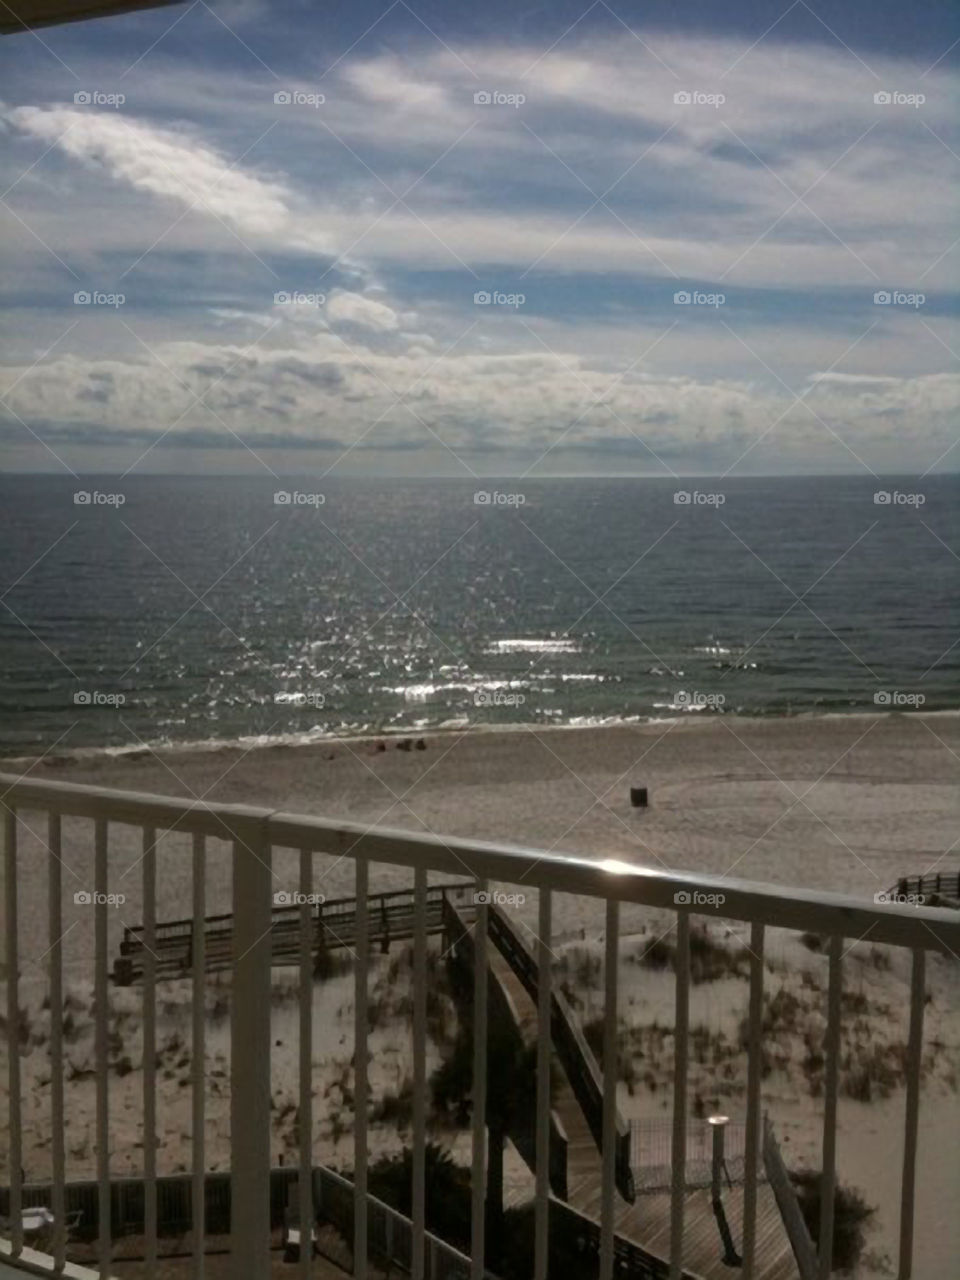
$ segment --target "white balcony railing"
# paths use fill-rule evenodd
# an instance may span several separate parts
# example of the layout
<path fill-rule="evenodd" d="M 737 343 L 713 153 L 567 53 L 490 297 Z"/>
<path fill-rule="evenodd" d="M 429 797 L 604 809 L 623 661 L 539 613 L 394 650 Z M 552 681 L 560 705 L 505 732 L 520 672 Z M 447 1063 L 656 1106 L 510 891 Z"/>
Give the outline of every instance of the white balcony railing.
<path fill-rule="evenodd" d="M 620 1247 L 615 1225 L 620 1137 L 616 1099 L 621 904 L 639 904 L 671 912 L 676 924 L 672 1169 L 669 1244 L 662 1274 L 676 1280 L 683 1276 L 691 919 L 704 913 L 749 925 L 749 1006 L 741 1249 L 746 1280 L 756 1273 L 765 931 L 772 927 L 814 932 L 829 938 L 819 1277 L 831 1273 L 844 942 L 860 939 L 910 950 L 912 969 L 899 1230 L 899 1280 L 912 1274 L 915 1169 L 923 1043 L 925 964 L 928 952 L 960 953 L 960 918 L 950 910 L 895 906 L 746 882 L 648 870 L 614 862 L 349 824 L 258 808 L 213 804 L 0 775 L 5 821 L 4 893 L 9 1176 L 7 1261 L 24 1257 L 23 1121 L 19 993 L 25 941 L 18 914 L 18 836 L 24 823 L 37 835 L 37 814 L 46 815 L 48 920 L 42 947 L 31 925 L 29 942 L 42 961 L 51 1010 L 63 1008 L 62 860 L 66 832 L 92 823 L 95 900 L 92 969 L 95 996 L 96 1134 L 100 1276 L 111 1275 L 112 1183 L 110 1161 L 108 842 L 117 824 L 142 832 L 143 1050 L 141 1137 L 145 1274 L 154 1275 L 157 1259 L 156 1018 L 157 984 L 157 839 L 171 831 L 192 834 L 192 975 L 195 992 L 204 990 L 207 841 L 227 841 L 232 848 L 231 1154 L 230 1183 L 231 1244 L 237 1275 L 263 1280 L 271 1273 L 271 931 L 275 884 L 270 870 L 275 849 L 299 851 L 300 903 L 299 957 L 299 1222 L 312 1223 L 316 1207 L 311 1140 L 315 1122 L 311 1074 L 313 958 L 310 896 L 315 852 L 352 860 L 356 882 L 354 1027 L 357 1047 L 368 1041 L 369 876 L 371 863 L 408 869 L 412 880 L 413 994 L 413 1147 L 410 1270 L 414 1277 L 429 1277 L 436 1246 L 426 1229 L 425 1192 L 428 872 L 463 880 L 465 870 L 481 891 L 490 883 L 538 890 L 536 1007 L 539 1015 L 536 1109 L 536 1280 L 547 1278 L 551 1229 L 551 1016 L 552 894 L 574 894 L 605 904 L 604 1049 L 602 1054 L 599 1276 L 611 1280 Z M 469 1266 L 472 1280 L 485 1276 L 486 1094 L 490 906 L 481 899 L 472 931 L 474 1000 L 472 1232 Z M 65 1274 L 64 1044 L 60 1017 L 50 1019 L 49 1062 L 54 1274 Z M 203 1210 L 208 1209 L 205 1149 L 204 1000 L 194 999 L 192 1077 L 192 1203 L 194 1276 L 203 1276 Z M 372 1201 L 367 1188 L 368 1067 L 365 1054 L 355 1053 L 353 1274 L 367 1275 Z M 700 904 L 711 893 L 723 894 L 722 909 Z M 310 1275 L 309 1250 L 303 1249 L 299 1274 Z"/>

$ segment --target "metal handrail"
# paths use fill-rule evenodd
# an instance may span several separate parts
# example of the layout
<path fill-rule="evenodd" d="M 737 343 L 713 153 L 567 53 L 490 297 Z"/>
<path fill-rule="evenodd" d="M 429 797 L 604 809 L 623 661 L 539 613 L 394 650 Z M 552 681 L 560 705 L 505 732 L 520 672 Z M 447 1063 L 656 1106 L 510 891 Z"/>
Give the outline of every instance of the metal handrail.
<path fill-rule="evenodd" d="M 599 860 L 576 854 L 558 854 L 518 845 L 486 842 L 338 821 L 266 808 L 208 802 L 0 774 L 5 808 L 38 808 L 68 816 L 92 817 L 140 827 L 149 826 L 227 839 L 266 838 L 272 846 L 325 852 L 355 859 L 462 875 L 465 861 L 479 878 L 660 908 L 687 914 L 719 914 L 715 905 L 698 906 L 698 896 L 724 895 L 720 914 L 725 918 L 800 931 L 813 930 L 830 936 L 859 937 L 869 933 L 872 942 L 952 954 L 960 954 L 960 918 L 951 909 L 871 903 L 852 896 L 721 877 L 635 866 L 613 859 Z"/>

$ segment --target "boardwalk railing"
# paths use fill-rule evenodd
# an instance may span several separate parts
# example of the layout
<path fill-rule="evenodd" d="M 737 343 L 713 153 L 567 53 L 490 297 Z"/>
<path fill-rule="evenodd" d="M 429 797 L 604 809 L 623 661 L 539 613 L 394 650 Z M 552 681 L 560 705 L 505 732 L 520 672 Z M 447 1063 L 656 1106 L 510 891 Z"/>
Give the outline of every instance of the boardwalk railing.
<path fill-rule="evenodd" d="M 415 921 L 415 899 L 411 891 L 401 890 L 368 896 L 369 939 L 385 947 L 413 936 Z M 351 897 L 310 904 L 312 948 L 317 951 L 354 947 L 356 939 L 356 899 Z M 156 923 L 153 944 L 157 978 L 189 976 L 193 966 L 195 922 L 192 918 Z M 300 951 L 301 913 L 298 905 L 280 905 L 273 908 L 271 920 L 271 958 L 274 966 L 297 965 Z M 203 922 L 204 963 L 207 973 L 231 969 L 233 961 L 233 913 L 206 916 Z M 143 926 L 124 926 L 119 955 L 114 964 L 114 981 L 123 986 L 142 980 L 146 954 Z M 472 899 L 473 881 L 427 888 L 427 933 L 437 933 L 443 929 L 443 903 L 449 899 L 464 909 Z M 282 891 L 273 897 L 284 902 L 294 895 Z"/>
<path fill-rule="evenodd" d="M 603 1146 L 603 1079 L 601 1071 L 577 1021 L 560 990 L 551 989 L 551 1035 L 561 1063 L 598 1147 Z M 489 936 L 520 979 L 533 999 L 537 999 L 539 976 L 537 961 L 501 910 L 494 905 L 489 908 Z M 618 1111 L 616 1115 L 616 1186 L 623 1198 L 631 1202 L 636 1198 L 631 1165 L 631 1136 L 629 1127 Z"/>
<path fill-rule="evenodd" d="M 777 1202 L 798 1268 L 801 1280 L 817 1280 L 820 1273 L 816 1249 L 801 1211 L 795 1189 L 791 1181 L 768 1117 L 764 1117 L 763 1154 L 764 1165 Z"/>
<path fill-rule="evenodd" d="M 960 872 L 938 872 L 921 875 L 901 877 L 887 892 L 887 897 L 894 901 L 915 900 L 925 901 L 947 900 L 937 905 L 951 905 L 960 904 Z"/>
<path fill-rule="evenodd" d="M 64 866 L 75 875 L 92 833 L 92 887 L 82 909 L 93 914 L 93 945 L 76 960 L 93 984 L 93 1047 L 100 1273 L 111 1274 L 111 1124 L 121 1084 L 110 1069 L 109 949 L 114 874 L 109 842 L 120 827 L 137 830 L 145 957 L 142 988 L 143 1063 L 138 1132 L 144 1173 L 145 1276 L 156 1275 L 158 1127 L 156 1053 L 157 1002 L 155 953 L 158 840 L 188 862 L 192 891 L 194 987 L 190 1080 L 193 1222 L 204 1221 L 206 1152 L 204 961 L 208 842 L 227 842 L 232 852 L 233 950 L 229 1080 L 232 1247 L 236 1275 L 266 1280 L 271 1270 L 271 939 L 274 849 L 297 850 L 301 899 L 298 1116 L 300 1221 L 309 1221 L 315 1108 L 312 1084 L 313 1002 L 310 894 L 314 892 L 314 854 L 324 853 L 353 863 L 355 878 L 353 1259 L 354 1275 L 366 1276 L 370 1244 L 368 1189 L 370 867 L 379 863 L 410 872 L 413 895 L 413 1131 L 411 1275 L 425 1277 L 427 1240 L 425 1215 L 428 872 L 455 879 L 468 871 L 477 884 L 474 969 L 470 1276 L 482 1280 L 489 1243 L 485 1238 L 489 884 L 515 885 L 536 896 L 537 1036 L 535 1280 L 547 1280 L 551 1226 L 549 1171 L 553 894 L 561 892 L 600 903 L 605 917 L 605 1019 L 601 1092 L 601 1174 L 598 1253 L 600 1280 L 612 1280 L 616 1259 L 615 1209 L 619 1150 L 617 1099 L 620 916 L 624 903 L 664 910 L 675 924 L 673 1119 L 669 1277 L 683 1275 L 691 922 L 697 915 L 749 924 L 749 1014 L 747 1030 L 746 1147 L 741 1250 L 746 1280 L 755 1274 L 766 930 L 814 931 L 829 938 L 819 1280 L 831 1273 L 844 955 L 859 938 L 904 949 L 912 956 L 899 1226 L 898 1280 L 912 1277 L 915 1173 L 922 1060 L 926 967 L 930 953 L 960 954 L 960 916 L 951 910 L 889 904 L 721 878 L 636 868 L 620 862 L 347 823 L 244 806 L 225 805 L 0 775 L 4 825 L 3 915 L 5 956 L 8 1125 L 0 1140 L 10 1185 L 10 1257 L 22 1258 L 23 1165 L 37 1156 L 24 1142 L 24 1116 L 37 1125 L 36 1098 L 26 1103 L 21 1071 L 21 984 L 40 975 L 52 1013 L 49 1044 L 30 1048 L 49 1059 L 49 1131 L 55 1220 L 54 1265 L 64 1270 L 65 1147 L 64 959 L 74 944 L 64 920 Z M 25 912 L 47 891 L 46 928 Z M 193 1236 L 196 1276 L 202 1275 L 203 1231 Z M 309 1275 L 309 1251 L 303 1250 L 300 1275 Z M 190 837 L 184 852 L 168 833 Z"/>

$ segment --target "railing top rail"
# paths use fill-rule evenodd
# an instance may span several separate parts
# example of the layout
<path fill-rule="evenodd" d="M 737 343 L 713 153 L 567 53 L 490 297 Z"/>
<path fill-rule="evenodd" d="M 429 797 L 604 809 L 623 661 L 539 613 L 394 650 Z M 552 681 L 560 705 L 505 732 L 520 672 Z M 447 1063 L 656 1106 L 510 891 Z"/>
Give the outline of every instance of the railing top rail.
<path fill-rule="evenodd" d="M 960 955 L 960 916 L 949 909 L 873 903 L 844 895 L 713 876 L 638 867 L 613 859 L 600 860 L 501 843 L 492 843 L 351 823 L 248 806 L 221 804 L 0 774 L 0 792 L 4 806 L 55 811 L 65 815 L 107 819 L 118 823 L 202 833 L 225 839 L 266 836 L 275 847 L 301 848 L 461 876 L 465 865 L 480 878 L 673 910 L 839 936 Z"/>

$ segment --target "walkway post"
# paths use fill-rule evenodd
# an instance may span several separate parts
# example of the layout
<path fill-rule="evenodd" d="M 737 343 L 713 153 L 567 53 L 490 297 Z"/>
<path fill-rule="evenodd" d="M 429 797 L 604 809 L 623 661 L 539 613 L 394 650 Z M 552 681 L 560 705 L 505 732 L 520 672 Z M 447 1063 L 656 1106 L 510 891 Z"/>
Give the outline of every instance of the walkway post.
<path fill-rule="evenodd" d="M 272 945 L 272 886 L 271 853 L 265 819 L 241 821 L 234 828 L 233 861 L 233 978 L 231 1038 L 231 1243 L 235 1272 L 252 1280 L 268 1280 L 270 1273 L 270 992 Z"/>

